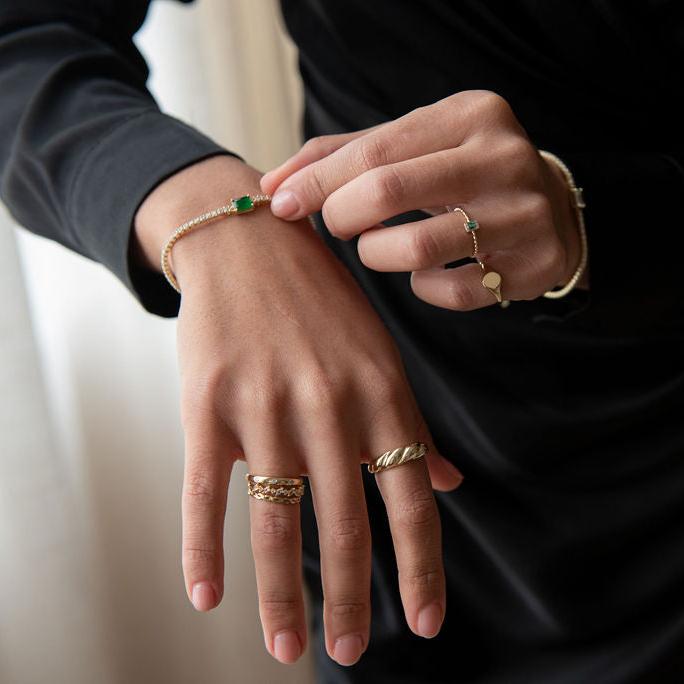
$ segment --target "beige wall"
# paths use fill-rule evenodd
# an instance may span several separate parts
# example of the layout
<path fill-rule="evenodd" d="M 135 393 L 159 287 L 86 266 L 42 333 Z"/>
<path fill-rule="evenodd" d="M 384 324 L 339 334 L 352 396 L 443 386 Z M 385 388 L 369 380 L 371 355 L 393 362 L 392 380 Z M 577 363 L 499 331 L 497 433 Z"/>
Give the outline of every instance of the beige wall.
<path fill-rule="evenodd" d="M 8 215 L 0 210 L 0 286 L 12 295 L 0 318 L 0 678 L 2 684 L 134 684 L 305 683 L 312 680 L 309 653 L 297 667 L 281 666 L 266 653 L 256 610 L 256 595 L 247 529 L 247 502 L 239 467 L 231 485 L 226 535 L 227 574 L 224 602 L 208 615 L 194 612 L 185 595 L 180 564 L 180 490 L 182 479 L 182 436 L 179 424 L 174 322 L 145 314 L 116 279 L 100 266 L 24 231 L 13 232 Z M 205 131 L 265 171 L 298 148 L 299 94 L 292 47 L 284 42 L 276 3 L 271 0 L 200 0 L 189 8 L 167 0 L 154 0 L 152 14 L 138 39 L 154 72 L 150 85 L 163 108 Z"/>

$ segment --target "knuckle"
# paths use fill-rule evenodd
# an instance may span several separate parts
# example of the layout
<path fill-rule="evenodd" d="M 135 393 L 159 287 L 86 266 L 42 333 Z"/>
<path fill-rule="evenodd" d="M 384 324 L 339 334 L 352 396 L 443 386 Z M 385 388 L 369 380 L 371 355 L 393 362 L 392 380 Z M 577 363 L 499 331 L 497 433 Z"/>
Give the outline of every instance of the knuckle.
<path fill-rule="evenodd" d="M 374 169 L 371 181 L 371 189 L 372 201 L 381 207 L 386 207 L 391 208 L 401 203 L 407 191 L 405 178 L 390 166 Z"/>
<path fill-rule="evenodd" d="M 533 149 L 528 141 L 522 135 L 512 135 L 506 136 L 505 140 L 500 141 L 497 148 L 497 156 L 499 160 L 514 169 L 521 169 L 528 173 L 535 168 L 532 157 Z"/>
<path fill-rule="evenodd" d="M 475 91 L 473 95 L 474 104 L 479 113 L 498 118 L 509 115 L 511 109 L 509 104 L 506 99 L 494 91 L 484 89 Z"/>
<path fill-rule="evenodd" d="M 416 528 L 425 528 L 433 526 L 438 520 L 438 513 L 435 501 L 431 491 L 423 490 L 416 490 L 397 504 L 395 512 L 395 516 L 399 523 L 407 527 Z"/>
<path fill-rule="evenodd" d="M 297 543 L 297 529 L 294 519 L 270 507 L 258 516 L 258 521 L 252 524 L 252 543 L 255 550 L 266 552 L 282 551 L 290 549 Z"/>
<path fill-rule="evenodd" d="M 282 407 L 284 400 L 284 393 L 280 390 L 270 381 L 260 381 L 255 379 L 250 382 L 243 382 L 235 389 L 235 402 L 240 413 L 252 416 L 271 416 L 277 414 Z"/>
<path fill-rule="evenodd" d="M 347 517 L 333 520 L 330 525 L 328 531 L 330 541 L 336 551 L 353 552 L 361 552 L 368 548 L 370 544 L 370 534 L 368 528 L 367 522 L 358 517 Z"/>
<path fill-rule="evenodd" d="M 303 194 L 300 198 L 305 208 L 309 208 L 313 206 L 323 206 L 327 197 L 326 185 L 327 185 L 323 170 L 320 163 L 314 162 L 304 168 L 305 177 L 304 190 Z"/>
<path fill-rule="evenodd" d="M 548 227 L 552 225 L 552 215 L 551 204 L 548 197 L 543 193 L 539 192 L 529 193 L 525 201 L 525 220 L 530 224 Z"/>
<path fill-rule="evenodd" d="M 329 609 L 331 618 L 336 619 L 341 619 L 358 618 L 362 617 L 367 613 L 369 606 L 368 602 L 352 598 L 344 598 L 342 599 L 333 599 L 330 603 Z"/>
<path fill-rule="evenodd" d="M 225 392 L 225 372 L 223 366 L 214 368 L 205 368 L 199 373 L 191 373 L 183 381 L 181 395 L 181 415 L 183 424 L 186 425 L 198 413 L 202 414 L 213 413 L 222 399 Z"/>
<path fill-rule="evenodd" d="M 369 135 L 360 139 L 357 147 L 355 163 L 356 169 L 359 174 L 387 164 L 389 160 L 389 154 L 384 144 L 374 135 Z"/>
<path fill-rule="evenodd" d="M 441 249 L 433 233 L 429 230 L 424 230 L 416 229 L 412 231 L 409 246 L 409 255 L 411 270 L 419 270 L 436 264 L 440 261 Z"/>
<path fill-rule="evenodd" d="M 316 153 L 325 153 L 331 146 L 331 142 L 329 136 L 314 136 L 306 141 L 303 146 L 303 149 Z"/>
<path fill-rule="evenodd" d="M 326 189 L 325 191 L 326 184 L 321 172 L 320 166 L 316 165 L 312 167 L 312 172 L 310 178 L 311 188 L 315 197 L 322 201 L 326 198 Z"/>
<path fill-rule="evenodd" d="M 464 311 L 472 308 L 474 301 L 473 295 L 469 287 L 459 279 L 453 279 L 448 282 L 446 296 L 447 306 L 452 309 Z"/>
<path fill-rule="evenodd" d="M 299 404 L 307 414 L 322 418 L 326 416 L 335 417 L 343 407 L 345 403 L 346 392 L 345 383 L 322 368 L 311 370 L 307 373 L 301 374 L 298 384 L 297 393 Z"/>
<path fill-rule="evenodd" d="M 299 611 L 299 601 L 292 593 L 275 590 L 262 590 L 259 594 L 259 599 L 261 610 L 269 619 L 290 618 Z"/>
<path fill-rule="evenodd" d="M 182 551 L 182 562 L 185 567 L 191 567 L 208 565 L 212 565 L 218 558 L 219 553 L 217 549 L 213 547 L 203 547 L 194 545 L 184 547 Z"/>
<path fill-rule="evenodd" d="M 400 571 L 400 579 L 413 588 L 424 590 L 429 590 L 441 587 L 443 580 L 442 572 L 434 567 L 416 566 L 410 568 L 404 572 Z"/>

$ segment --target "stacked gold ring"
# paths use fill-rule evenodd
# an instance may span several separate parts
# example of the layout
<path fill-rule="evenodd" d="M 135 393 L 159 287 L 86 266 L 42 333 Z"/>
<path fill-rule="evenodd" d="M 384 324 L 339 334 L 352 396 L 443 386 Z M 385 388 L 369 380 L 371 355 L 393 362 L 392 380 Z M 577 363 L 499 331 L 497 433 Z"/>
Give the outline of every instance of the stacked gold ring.
<path fill-rule="evenodd" d="M 421 442 L 415 442 L 408 445 L 396 448 L 385 452 L 368 465 L 368 471 L 374 474 L 403 464 L 424 457 L 428 450 L 427 445 Z"/>
<path fill-rule="evenodd" d="M 503 278 L 498 272 L 487 269 L 483 260 L 479 254 L 479 245 L 475 231 L 479 229 L 479 222 L 471 218 L 465 210 L 461 206 L 451 205 L 446 205 L 447 211 L 461 214 L 464 220 L 463 221 L 464 230 L 471 236 L 473 243 L 473 251 L 471 258 L 475 259 L 480 266 L 483 272 L 481 283 L 484 288 L 488 290 L 503 307 L 508 306 L 508 301 L 502 299 L 501 289 Z"/>
<path fill-rule="evenodd" d="M 256 499 L 269 501 L 274 503 L 293 504 L 299 503 L 305 492 L 305 484 L 303 479 L 299 478 L 285 478 L 245 474 L 248 486 L 248 494 Z"/>

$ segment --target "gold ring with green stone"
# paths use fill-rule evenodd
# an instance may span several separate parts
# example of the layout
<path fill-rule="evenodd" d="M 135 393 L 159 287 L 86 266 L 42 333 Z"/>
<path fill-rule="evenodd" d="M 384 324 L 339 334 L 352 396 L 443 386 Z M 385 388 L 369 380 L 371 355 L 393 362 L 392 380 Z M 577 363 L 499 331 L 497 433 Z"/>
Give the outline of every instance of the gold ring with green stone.
<path fill-rule="evenodd" d="M 463 224 L 465 231 L 471 235 L 473 242 L 473 251 L 471 258 L 475 259 L 484 273 L 481 282 L 482 286 L 491 293 L 502 307 L 508 306 L 509 302 L 503 299 L 501 293 L 502 277 L 497 271 L 488 271 L 483 260 L 479 255 L 479 245 L 476 233 L 480 226 L 478 221 L 470 217 L 463 207 L 455 205 L 445 205 L 447 212 L 460 213 L 464 219 Z"/>

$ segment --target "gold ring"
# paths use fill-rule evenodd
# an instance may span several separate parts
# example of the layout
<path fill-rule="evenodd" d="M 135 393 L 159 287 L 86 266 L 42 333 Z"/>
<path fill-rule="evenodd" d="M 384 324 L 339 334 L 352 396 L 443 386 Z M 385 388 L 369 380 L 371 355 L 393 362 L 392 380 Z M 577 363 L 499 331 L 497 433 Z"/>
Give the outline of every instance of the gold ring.
<path fill-rule="evenodd" d="M 299 478 L 285 478 L 255 475 L 247 473 L 245 476 L 248 486 L 248 494 L 256 499 L 269 501 L 274 503 L 295 504 L 299 503 L 305 492 L 305 484 L 303 479 Z"/>
<path fill-rule="evenodd" d="M 481 282 L 482 286 L 490 292 L 503 307 L 507 307 L 509 302 L 503 299 L 501 293 L 502 275 L 495 271 L 488 271 L 483 260 L 479 255 L 479 246 L 476 232 L 479 228 L 479 222 L 471 218 L 461 206 L 451 205 L 446 205 L 447 211 L 454 213 L 458 212 L 463 216 L 464 220 L 463 224 L 465 231 L 471 235 L 473 242 L 473 251 L 471 258 L 475 259 L 480 266 L 483 272 Z"/>
<path fill-rule="evenodd" d="M 371 473 L 377 473 L 387 469 L 401 465 L 410 461 L 422 458 L 428 451 L 427 445 L 421 442 L 414 442 L 406 446 L 396 448 L 385 452 L 368 465 L 368 471 Z"/>

